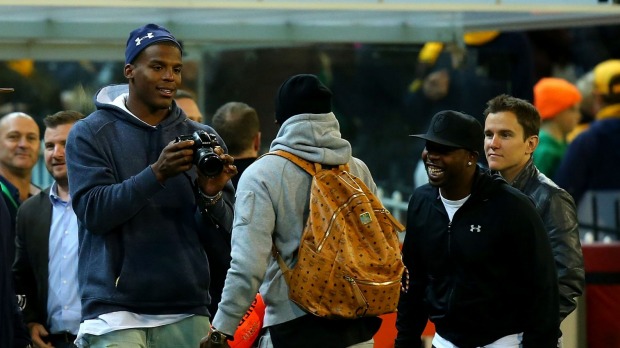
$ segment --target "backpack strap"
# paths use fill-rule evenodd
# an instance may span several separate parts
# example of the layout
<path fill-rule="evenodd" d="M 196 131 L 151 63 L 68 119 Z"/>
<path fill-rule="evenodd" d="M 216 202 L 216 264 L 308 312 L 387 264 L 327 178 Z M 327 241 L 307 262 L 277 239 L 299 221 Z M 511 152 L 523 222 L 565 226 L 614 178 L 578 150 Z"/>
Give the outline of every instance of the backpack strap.
<path fill-rule="evenodd" d="M 276 155 L 287 159 L 295 164 L 306 172 L 311 175 L 315 175 L 321 168 L 321 164 L 308 161 L 298 156 L 286 151 L 282 150 L 274 150 L 276 151 L 269 152 L 263 155 Z"/>
<path fill-rule="evenodd" d="M 282 150 L 277 150 L 263 154 L 261 157 L 268 155 L 274 155 L 282 157 L 289 160 L 312 176 L 313 176 L 320 171 L 322 167 L 320 163 L 314 163 L 306 160 L 298 156 L 286 151 Z M 275 245 L 275 240 L 272 243 L 272 255 L 276 260 L 283 274 L 285 280 L 288 286 L 290 282 L 291 269 L 287 266 Z"/>
<path fill-rule="evenodd" d="M 262 155 L 261 157 L 267 155 L 276 155 L 285 158 L 289 160 L 311 175 L 314 175 L 323 169 L 324 165 L 315 162 L 311 162 L 289 152 L 282 150 L 274 150 L 276 151 L 269 152 Z M 344 165 L 333 166 L 341 170 L 346 171 L 350 170 L 348 164 L 342 164 Z"/>
<path fill-rule="evenodd" d="M 287 266 L 279 252 L 275 246 L 275 241 L 273 241 L 272 244 L 272 255 L 276 260 L 283 274 L 285 281 L 287 285 L 290 284 L 291 269 Z"/>

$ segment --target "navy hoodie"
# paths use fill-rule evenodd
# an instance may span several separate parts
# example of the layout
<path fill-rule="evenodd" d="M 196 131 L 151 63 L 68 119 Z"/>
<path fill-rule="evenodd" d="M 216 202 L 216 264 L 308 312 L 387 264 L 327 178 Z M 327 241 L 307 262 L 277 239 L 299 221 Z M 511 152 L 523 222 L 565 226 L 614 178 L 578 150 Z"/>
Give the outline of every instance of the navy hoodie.
<path fill-rule="evenodd" d="M 203 235 L 223 226 L 216 224 L 201 225 L 202 219 L 196 219 L 197 208 L 191 183 L 196 177 L 195 169 L 167 180 L 163 185 L 158 182 L 150 165 L 156 162 L 163 148 L 177 136 L 190 134 L 199 129 L 215 133 L 210 127 L 192 121 L 173 103 L 169 116 L 156 126 L 148 125 L 123 109 L 124 102 L 114 104 L 114 100 L 127 93 L 127 84 L 102 88 L 95 97 L 96 111 L 73 126 L 67 140 L 66 152 L 71 198 L 79 223 L 79 255 L 78 278 L 82 304 L 82 320 L 95 318 L 101 314 L 122 310 L 143 314 L 189 314 L 208 315 L 207 306 L 210 300 L 208 292 L 210 277 L 207 257 L 202 245 Z M 235 191 L 230 183 L 226 185 L 224 198 L 213 208 L 212 214 L 225 226 L 232 224 L 232 203 Z"/>

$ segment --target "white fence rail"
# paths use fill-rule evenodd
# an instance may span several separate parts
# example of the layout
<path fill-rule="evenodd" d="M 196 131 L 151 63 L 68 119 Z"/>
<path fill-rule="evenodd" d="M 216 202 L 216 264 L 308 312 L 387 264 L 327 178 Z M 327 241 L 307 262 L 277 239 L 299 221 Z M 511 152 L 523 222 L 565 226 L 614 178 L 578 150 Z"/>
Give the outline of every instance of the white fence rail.
<path fill-rule="evenodd" d="M 378 190 L 378 196 L 381 201 L 386 208 L 402 223 L 406 223 L 406 215 L 408 206 L 409 196 L 403 198 L 403 194 L 399 191 L 395 191 L 390 195 L 388 196 L 383 189 L 379 187 Z"/>
<path fill-rule="evenodd" d="M 397 220 L 406 225 L 406 220 L 408 204 L 409 200 L 409 195 L 405 196 L 400 191 L 396 191 L 392 192 L 392 194 L 388 196 L 383 189 L 379 187 L 378 190 L 378 196 L 381 201 L 386 209 L 388 209 Z M 402 243 L 404 237 L 404 232 L 399 233 L 399 237 Z"/>
<path fill-rule="evenodd" d="M 580 240 L 585 244 L 596 242 L 609 243 L 620 241 L 620 190 L 609 190 L 611 191 L 598 192 L 594 195 L 590 192 L 586 194 L 578 208 L 578 215 L 580 227 Z M 378 188 L 378 196 L 384 205 L 401 223 L 406 224 L 407 211 L 410 194 L 405 195 L 399 191 L 395 191 L 388 195 L 383 188 Z M 404 237 L 404 233 L 400 233 L 401 241 Z"/>

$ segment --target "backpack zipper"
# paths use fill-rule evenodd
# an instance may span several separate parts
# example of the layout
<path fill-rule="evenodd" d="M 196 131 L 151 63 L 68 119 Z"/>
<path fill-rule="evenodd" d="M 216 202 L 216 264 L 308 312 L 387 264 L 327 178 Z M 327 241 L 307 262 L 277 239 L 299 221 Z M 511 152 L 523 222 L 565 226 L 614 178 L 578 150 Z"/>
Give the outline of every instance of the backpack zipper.
<path fill-rule="evenodd" d="M 316 249 L 317 252 L 320 252 L 325 242 L 331 233 L 334 221 L 342 210 L 344 209 L 350 204 L 352 200 L 363 194 L 363 192 L 361 193 L 355 194 L 350 197 L 348 201 L 339 207 L 333 214 L 330 220 L 327 230 L 324 237 L 321 240 Z"/>
<path fill-rule="evenodd" d="M 369 285 L 382 286 L 391 285 L 400 282 L 400 279 L 398 279 L 382 282 L 377 282 L 361 280 L 355 280 L 354 278 L 347 276 L 345 276 L 345 278 L 349 277 L 349 278 L 353 279 L 353 283 L 357 283 L 365 285 Z"/>
<path fill-rule="evenodd" d="M 355 296 L 358 302 L 362 304 L 362 306 L 358 307 L 358 308 L 355 313 L 358 317 L 361 317 L 365 315 L 369 307 L 369 305 L 362 292 L 359 288 L 354 278 L 350 276 L 344 275 L 344 279 L 350 283 L 354 291 Z"/>

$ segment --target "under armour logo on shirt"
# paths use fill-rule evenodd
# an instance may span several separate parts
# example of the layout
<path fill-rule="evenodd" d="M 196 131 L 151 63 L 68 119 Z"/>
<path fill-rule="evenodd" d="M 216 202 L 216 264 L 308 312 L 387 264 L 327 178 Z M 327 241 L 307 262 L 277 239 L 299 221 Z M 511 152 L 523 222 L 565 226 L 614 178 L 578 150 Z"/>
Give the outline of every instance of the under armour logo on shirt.
<path fill-rule="evenodd" d="M 27 304 L 27 299 L 26 295 L 22 295 L 18 294 L 19 295 L 16 295 L 19 309 L 23 311 L 26 308 Z"/>
<path fill-rule="evenodd" d="M 476 232 L 480 233 L 481 231 L 481 225 L 473 226 L 475 225 L 470 225 L 470 232 Z"/>
<path fill-rule="evenodd" d="M 152 33 L 150 31 L 147 35 L 140 38 L 135 38 L 136 46 L 138 46 L 140 45 L 142 40 L 147 39 L 149 39 L 154 37 Z"/>

